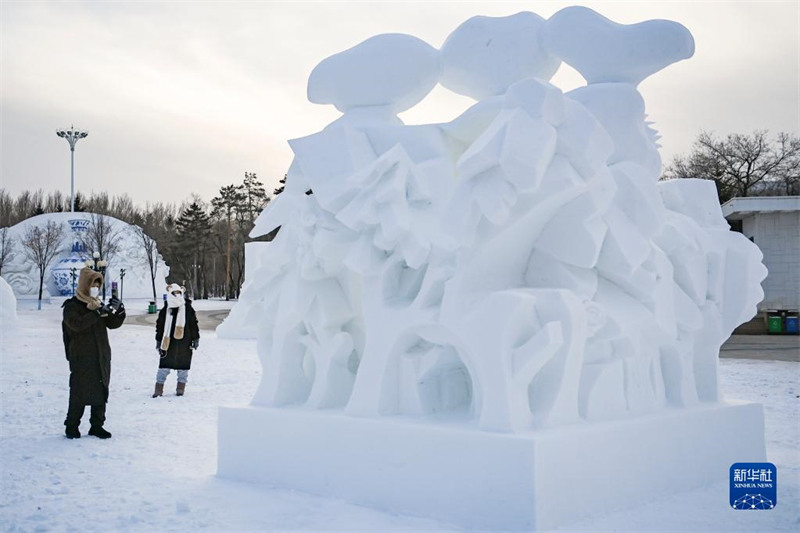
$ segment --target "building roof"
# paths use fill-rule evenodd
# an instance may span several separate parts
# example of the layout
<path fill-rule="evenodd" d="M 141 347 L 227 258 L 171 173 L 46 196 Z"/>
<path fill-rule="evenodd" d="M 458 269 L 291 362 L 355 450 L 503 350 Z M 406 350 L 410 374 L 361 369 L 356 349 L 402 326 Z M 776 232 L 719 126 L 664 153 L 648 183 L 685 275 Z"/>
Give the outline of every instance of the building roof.
<path fill-rule="evenodd" d="M 749 216 L 761 213 L 792 212 L 800 211 L 800 196 L 760 196 L 756 197 L 737 197 L 725 202 L 722 206 L 723 216 L 728 220 L 740 220 Z"/>

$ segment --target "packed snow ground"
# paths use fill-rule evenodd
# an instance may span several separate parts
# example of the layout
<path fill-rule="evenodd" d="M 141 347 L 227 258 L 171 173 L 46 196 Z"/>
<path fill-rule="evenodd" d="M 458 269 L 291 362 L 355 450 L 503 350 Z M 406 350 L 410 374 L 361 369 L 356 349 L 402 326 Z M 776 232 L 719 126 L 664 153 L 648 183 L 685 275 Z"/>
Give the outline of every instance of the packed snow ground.
<path fill-rule="evenodd" d="M 106 427 L 115 435 L 108 442 L 85 436 L 88 426 L 88 407 L 82 425 L 83 439 L 69 442 L 63 435 L 63 421 L 68 399 L 68 370 L 60 335 L 60 308 L 54 302 L 40 312 L 25 308 L 19 310 L 20 330 L 3 334 L 0 380 L 2 423 L 0 434 L 1 497 L 0 502 L 0 531 L 272 531 L 276 530 L 419 531 L 455 530 L 453 526 L 413 517 L 392 515 L 329 498 L 322 498 L 293 491 L 233 482 L 215 478 L 217 407 L 248 404 L 259 384 L 261 369 L 253 341 L 223 340 L 204 330 L 199 351 L 195 357 L 185 398 L 174 397 L 175 373 L 167 380 L 166 397 L 151 399 L 157 364 L 152 328 L 129 325 L 110 333 L 113 353 L 111 388 Z M 773 511 L 737 512 L 729 508 L 727 481 L 685 493 L 679 489 L 656 502 L 563 527 L 566 531 L 796 531 L 800 526 L 800 364 L 789 362 L 740 360 L 721 360 L 721 376 L 724 395 L 765 404 L 768 458 L 778 466 L 778 505 Z M 204 310 L 215 306 L 202 303 Z"/>

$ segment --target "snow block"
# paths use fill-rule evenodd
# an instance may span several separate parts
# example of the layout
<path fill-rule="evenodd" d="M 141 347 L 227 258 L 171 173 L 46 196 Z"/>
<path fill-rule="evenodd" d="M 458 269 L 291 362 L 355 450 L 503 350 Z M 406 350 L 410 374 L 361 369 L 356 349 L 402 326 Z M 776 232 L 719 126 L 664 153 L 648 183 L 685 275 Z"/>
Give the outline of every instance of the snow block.
<path fill-rule="evenodd" d="M 218 440 L 219 454 L 218 475 L 225 478 L 261 483 L 335 497 L 390 512 L 423 516 L 473 529 L 550 529 L 590 516 L 641 504 L 659 497 L 726 479 L 732 463 L 766 461 L 762 405 L 746 403 L 709 403 L 693 409 L 669 409 L 644 417 L 510 434 L 479 431 L 470 426 L 410 420 L 406 418 L 366 419 L 316 411 L 249 407 L 220 409 Z"/>
<path fill-rule="evenodd" d="M 551 79 L 561 62 L 542 48 L 540 35 L 545 23 L 543 18 L 531 12 L 522 12 L 506 17 L 475 16 L 467 20 L 448 36 L 441 50 L 444 68 L 441 82 L 443 86 L 457 93 L 481 100 L 503 94 L 515 82 L 528 78 Z"/>
<path fill-rule="evenodd" d="M 423 41 L 411 35 L 399 34 L 384 34 L 374 36 L 347 50 L 326 58 L 316 66 L 309 77 L 307 93 L 309 101 L 320 104 L 333 104 L 338 110 L 345 112 L 357 107 L 385 107 L 395 112 L 401 112 L 411 108 L 422 100 L 438 83 L 442 70 L 439 52 Z"/>

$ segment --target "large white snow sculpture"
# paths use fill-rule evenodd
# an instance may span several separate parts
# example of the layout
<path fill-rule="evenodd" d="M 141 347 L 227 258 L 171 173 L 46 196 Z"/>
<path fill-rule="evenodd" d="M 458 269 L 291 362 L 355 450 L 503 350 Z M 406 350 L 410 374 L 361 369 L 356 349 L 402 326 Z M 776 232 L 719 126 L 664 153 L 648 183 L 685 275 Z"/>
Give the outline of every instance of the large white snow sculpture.
<path fill-rule="evenodd" d="M 82 212 L 66 213 L 48 213 L 31 217 L 9 228 L 9 236 L 15 244 L 11 259 L 4 267 L 3 274 L 19 300 L 38 299 L 39 277 L 37 267 L 26 258 L 21 242 L 27 230 L 34 226 L 43 226 L 51 221 L 63 227 L 63 239 L 58 257 L 46 268 L 42 298 L 71 296 L 73 281 L 71 269 L 81 270 L 89 255 L 82 246 L 81 234 L 89 230 L 94 214 Z M 110 259 L 106 277 L 107 291 L 111 291 L 111 283 L 116 282 L 122 290 L 122 296 L 126 299 L 153 299 L 152 286 L 164 287 L 169 268 L 158 254 L 155 282 L 152 281 L 145 252 L 133 226 L 113 217 L 105 216 L 109 227 L 108 240 L 113 238 L 117 250 Z M 120 276 L 120 268 L 125 268 L 124 282 Z"/>
<path fill-rule="evenodd" d="M 666 20 L 620 26 L 585 8 L 567 8 L 546 21 L 529 12 L 503 18 L 475 17 L 458 27 L 442 46 L 441 84 L 480 100 L 452 123 L 404 126 L 395 113 L 420 100 L 440 76 L 439 55 L 410 36 L 380 35 L 322 62 L 308 80 L 311 101 L 335 104 L 345 115 L 319 133 L 289 142 L 295 154 L 286 189 L 257 219 L 254 236 L 282 227 L 274 241 L 260 249 L 243 296 L 248 312 L 259 317 L 258 349 L 265 371 L 250 411 L 223 410 L 220 420 L 220 474 L 282 483 L 482 527 L 546 527 L 614 505 L 593 493 L 592 480 L 627 467 L 622 458 L 634 460 L 648 481 L 634 479 L 602 488 L 618 501 L 645 498 L 666 487 L 704 482 L 724 461 L 763 458 L 763 436 L 709 447 L 719 435 L 735 434 L 737 420 L 761 424 L 760 408 L 719 403 L 716 363 L 720 346 L 736 325 L 754 315 L 765 273 L 759 250 L 742 235 L 729 232 L 711 183 L 689 180 L 661 183 L 657 136 L 646 121 L 644 100 L 636 87 L 645 77 L 693 53 L 693 38 L 683 26 Z M 578 69 L 590 84 L 566 94 L 548 82 L 561 60 Z M 695 454 L 690 480 L 679 478 L 675 464 L 686 454 Z M 431 507 L 425 496 L 434 484 L 450 495 Z M 463 471 L 448 459 L 459 441 L 465 447 Z M 323 449 L 308 447 L 336 431 L 354 435 L 333 438 Z M 570 491 L 587 494 L 579 504 L 564 505 Z M 575 484 L 567 486 L 552 465 L 560 465 Z M 693 443 L 686 447 L 674 443 L 678 431 Z M 367 474 L 353 475 L 359 453 Z M 396 73 L 388 66 L 404 58 Z"/>

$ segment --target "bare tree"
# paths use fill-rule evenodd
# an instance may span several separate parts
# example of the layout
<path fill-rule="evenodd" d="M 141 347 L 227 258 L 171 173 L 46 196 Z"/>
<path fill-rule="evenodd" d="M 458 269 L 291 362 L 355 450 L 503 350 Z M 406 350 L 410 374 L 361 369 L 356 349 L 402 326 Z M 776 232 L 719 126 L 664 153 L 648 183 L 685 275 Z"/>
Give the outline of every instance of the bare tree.
<path fill-rule="evenodd" d="M 795 137 L 785 133 L 780 133 L 777 140 L 779 145 L 778 152 L 786 155 L 783 159 L 778 170 L 778 174 L 783 186 L 783 194 L 787 196 L 793 196 L 800 195 L 800 138 Z"/>
<path fill-rule="evenodd" d="M 126 193 L 113 198 L 110 215 L 114 217 L 129 223 L 137 218 L 139 211 L 134 204 L 132 199 Z"/>
<path fill-rule="evenodd" d="M 45 273 L 47 269 L 52 262 L 60 253 L 64 236 L 64 231 L 63 226 L 52 221 L 48 221 L 44 227 L 40 226 L 30 226 L 23 237 L 22 242 L 24 252 L 28 260 L 35 264 L 39 272 L 39 278 L 38 309 L 41 310 L 41 303 Z"/>
<path fill-rule="evenodd" d="M 90 213 L 90 222 L 86 231 L 80 234 L 80 242 L 91 256 L 94 252 L 99 252 L 101 258 L 105 260 L 110 264 L 114 257 L 119 251 L 121 243 L 122 233 L 122 229 L 114 227 L 107 216 L 95 213 Z"/>
<path fill-rule="evenodd" d="M 132 230 L 135 237 L 144 254 L 144 260 L 147 264 L 150 273 L 153 295 L 153 301 L 158 303 L 155 282 L 158 264 L 160 257 L 158 253 L 156 241 L 148 234 L 143 226 L 148 227 L 155 221 L 150 217 L 146 217 L 141 226 L 132 226 Z"/>
<path fill-rule="evenodd" d="M 88 212 L 106 215 L 111 215 L 112 200 L 106 191 L 94 192 L 86 199 L 85 206 Z"/>
<path fill-rule="evenodd" d="M 14 202 L 14 218 L 18 222 L 27 218 L 30 217 L 33 210 L 33 204 L 32 193 L 27 190 L 23 190 Z"/>
<path fill-rule="evenodd" d="M 69 200 L 65 198 L 62 192 L 58 190 L 47 194 L 44 205 L 44 210 L 49 213 L 56 212 L 63 212 L 66 205 L 68 210 L 71 208 L 68 206 Z"/>
<path fill-rule="evenodd" d="M 8 192 L 4 189 L 0 189 L 0 227 L 9 227 L 17 223 L 18 221 L 15 216 L 14 200 Z"/>
<path fill-rule="evenodd" d="M 2 270 L 6 264 L 14 258 L 15 254 L 16 243 L 11 238 L 9 235 L 9 228 L 5 227 L 0 230 L 0 275 L 2 275 Z"/>
<path fill-rule="evenodd" d="M 720 201 L 724 202 L 734 197 L 742 197 L 769 194 L 792 194 L 796 192 L 800 175 L 800 138 L 781 132 L 772 143 L 768 138 L 766 131 L 756 131 L 750 135 L 732 134 L 723 139 L 716 138 L 712 133 L 701 132 L 688 157 L 678 156 L 666 167 L 663 179 L 696 178 L 713 180 L 716 184 Z"/>

